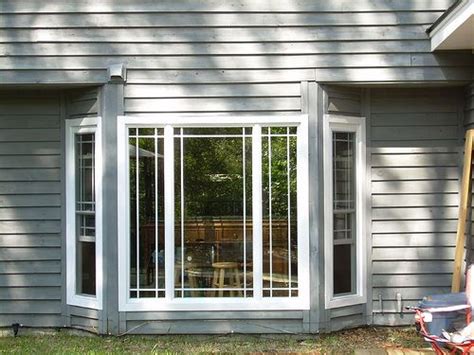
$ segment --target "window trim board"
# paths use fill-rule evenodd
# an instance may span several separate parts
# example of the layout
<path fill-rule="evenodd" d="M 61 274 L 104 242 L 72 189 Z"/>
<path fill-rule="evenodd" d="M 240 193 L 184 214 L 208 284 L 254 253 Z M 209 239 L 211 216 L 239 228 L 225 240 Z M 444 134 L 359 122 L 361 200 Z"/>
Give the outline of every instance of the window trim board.
<path fill-rule="evenodd" d="M 308 115 L 302 115 L 252 116 L 238 116 L 226 117 L 204 116 L 197 117 L 177 115 L 155 116 L 118 116 L 117 133 L 118 163 L 118 186 L 125 186 L 126 192 L 130 190 L 128 175 L 128 159 L 122 159 L 128 156 L 127 132 L 128 126 L 140 127 L 153 126 L 163 126 L 168 135 L 173 136 L 173 126 L 190 127 L 235 127 L 250 126 L 257 127 L 257 132 L 262 125 L 283 126 L 294 124 L 298 125 L 297 135 L 298 139 L 297 160 L 304 163 L 299 165 L 298 169 L 297 182 L 299 187 L 298 194 L 298 254 L 299 296 L 292 298 L 258 298 L 260 292 L 257 287 L 254 291 L 257 297 L 251 298 L 225 298 L 221 299 L 211 298 L 184 298 L 179 299 L 171 297 L 173 288 L 173 278 L 167 277 L 165 283 L 167 291 L 164 299 L 131 299 L 128 294 L 129 286 L 129 241 L 127 230 L 129 230 L 127 193 L 118 194 L 118 217 L 119 259 L 123 261 L 119 263 L 119 311 L 137 311 L 184 310 L 188 311 L 211 310 L 304 310 L 309 309 L 309 257 L 308 176 Z M 165 210 L 165 225 L 167 246 L 174 245 L 174 240 L 170 240 L 174 234 L 174 200 L 169 192 L 165 197 L 165 205 L 172 207 Z M 166 159 L 165 164 L 165 190 L 174 191 L 174 168 L 172 159 Z M 174 262 L 171 247 L 165 249 L 165 264 L 168 269 L 174 270 Z M 253 207 L 254 219 L 261 213 L 261 196 L 259 201 L 254 194 Z M 164 140 L 165 157 L 168 151 L 173 152 L 173 140 Z M 262 253 L 261 244 L 254 242 L 254 256 Z M 258 273 L 260 268 L 255 268 L 253 273 Z M 258 204 L 258 209 L 254 208 Z"/>
<path fill-rule="evenodd" d="M 87 118 L 67 119 L 65 123 L 65 169 L 66 175 L 65 179 L 66 207 L 66 300 L 68 305 L 102 310 L 103 274 L 102 222 L 102 150 L 101 127 L 101 117 L 85 117 Z M 96 227 L 95 245 L 96 271 L 96 293 L 95 297 L 76 293 L 76 265 L 76 196 L 75 155 L 75 141 L 74 137 L 76 133 L 95 133 L 95 195 L 96 205 L 95 209 Z"/>
<path fill-rule="evenodd" d="M 366 233 L 365 222 L 366 174 L 366 121 L 365 117 L 344 116 L 340 115 L 326 114 L 324 117 L 323 134 L 324 148 L 323 156 L 324 198 L 324 256 L 325 278 L 324 282 L 325 286 L 325 308 L 328 309 L 366 303 L 367 301 L 367 286 L 366 272 L 367 268 L 366 251 Z M 355 294 L 336 296 L 333 295 L 333 196 L 332 147 L 332 132 L 336 131 L 343 132 L 354 132 L 356 136 L 356 174 L 355 178 L 357 187 L 356 198 L 356 289 Z"/>

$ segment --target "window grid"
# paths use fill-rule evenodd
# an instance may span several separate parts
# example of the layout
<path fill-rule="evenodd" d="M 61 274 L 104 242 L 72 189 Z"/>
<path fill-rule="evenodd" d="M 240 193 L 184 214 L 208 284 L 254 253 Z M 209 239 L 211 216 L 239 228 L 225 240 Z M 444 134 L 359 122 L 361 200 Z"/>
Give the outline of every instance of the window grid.
<path fill-rule="evenodd" d="M 76 289 L 77 294 L 92 295 L 96 295 L 95 237 L 96 233 L 95 218 L 95 133 L 75 133 L 75 143 L 76 185 L 75 209 L 76 221 Z"/>
<path fill-rule="evenodd" d="M 160 293 L 159 292 L 159 234 L 159 226 L 157 222 L 159 221 L 159 204 L 158 171 L 158 146 L 157 129 L 154 129 L 154 161 L 154 174 L 155 180 L 154 182 L 155 206 L 154 210 L 155 214 L 154 216 L 155 220 L 155 228 L 154 232 L 155 236 L 154 264 L 155 272 L 155 297 L 158 298 Z"/>
<path fill-rule="evenodd" d="M 85 118 L 66 119 L 65 124 L 65 178 L 66 216 L 66 257 L 67 261 L 66 274 L 66 301 L 68 305 L 97 309 L 102 309 L 102 282 L 103 278 L 102 245 L 102 187 L 101 124 L 101 117 L 83 117 Z"/>
<path fill-rule="evenodd" d="M 77 172 L 77 177 L 78 177 L 76 189 L 77 193 L 76 198 L 76 213 L 78 224 L 78 233 L 77 237 L 79 242 L 93 242 L 95 234 L 95 223 L 91 227 L 88 222 L 93 221 L 95 214 L 95 179 L 93 178 L 95 175 L 95 143 L 94 134 L 89 133 L 85 134 L 76 134 L 76 150 Z M 88 196 L 84 186 L 86 183 L 90 183 L 90 196 Z M 84 149 L 84 145 L 90 145 L 90 152 Z"/>
<path fill-rule="evenodd" d="M 268 213 L 269 245 L 268 249 L 269 259 L 269 287 L 263 287 L 262 290 L 267 291 L 264 297 L 274 298 L 274 291 L 279 291 L 283 290 L 288 291 L 288 297 L 294 297 L 298 291 L 298 287 L 293 287 L 294 281 L 292 276 L 291 233 L 291 186 L 290 181 L 291 179 L 290 138 L 296 139 L 296 127 L 273 127 L 269 126 L 262 129 L 262 140 L 266 138 L 267 142 L 268 170 Z M 287 287 L 274 287 L 275 278 L 273 267 L 273 252 L 274 254 L 273 237 L 274 233 L 273 226 L 273 210 L 272 206 L 273 196 L 272 185 L 274 182 L 272 178 L 272 138 L 285 138 L 286 152 L 285 151 L 286 160 L 286 170 L 287 196 L 287 249 L 288 267 L 287 265 L 288 278 Z"/>
<path fill-rule="evenodd" d="M 268 127 L 268 137 L 267 135 L 268 143 L 268 190 L 269 190 L 268 194 L 269 224 L 269 265 L 270 279 L 269 296 L 272 297 L 273 295 L 273 244 L 273 240 L 272 211 L 272 167 L 271 134 L 271 129 L 272 128 Z"/>
<path fill-rule="evenodd" d="M 288 235 L 288 242 L 287 246 L 288 250 L 288 273 L 289 277 L 288 290 L 288 296 L 292 298 L 292 285 L 291 278 L 292 280 L 291 251 L 291 194 L 291 190 L 290 155 L 290 127 L 286 127 L 286 133 L 287 137 L 286 138 L 287 167 L 287 197 L 288 213 L 287 217 L 288 221 L 288 229 L 287 227 Z"/>
<path fill-rule="evenodd" d="M 254 294 L 247 293 L 249 300 L 229 299 L 175 299 L 173 270 L 174 264 L 174 252 L 173 248 L 166 251 L 164 261 L 166 269 L 159 269 L 169 276 L 166 280 L 166 294 L 162 300 L 151 298 L 150 287 L 141 286 L 144 299 L 137 300 L 130 282 L 132 275 L 125 270 L 130 270 L 130 261 L 135 264 L 133 249 L 132 260 L 127 257 L 127 252 L 134 248 L 134 236 L 130 240 L 129 223 L 134 230 L 134 213 L 129 194 L 118 194 L 118 213 L 126 223 L 118 225 L 119 241 L 119 253 L 125 261 L 124 265 L 119 264 L 119 309 L 126 311 L 169 310 L 245 310 L 308 309 L 309 305 L 308 246 L 308 214 L 307 205 L 308 195 L 302 192 L 308 187 L 308 175 L 307 156 L 308 152 L 307 125 L 308 115 L 297 115 L 222 117 L 217 122 L 213 116 L 200 116 L 199 125 L 190 117 L 180 115 L 144 117 L 140 116 L 118 116 L 118 147 L 124 154 L 128 149 L 126 138 L 129 127 L 146 127 L 162 125 L 164 133 L 164 155 L 172 158 L 174 152 L 179 155 L 179 140 L 174 141 L 174 127 L 241 127 L 251 131 L 250 139 L 246 144 L 247 155 L 246 160 L 252 162 L 247 167 L 246 181 L 251 181 L 251 188 L 246 193 L 246 205 L 251 207 L 245 223 L 253 220 L 259 227 L 244 231 L 254 246 L 249 249 L 250 243 L 246 247 L 249 257 L 258 262 L 251 264 L 254 269 L 250 271 L 254 280 L 262 280 L 262 231 L 268 237 L 267 223 L 262 227 L 262 161 L 262 126 L 282 127 L 278 135 L 287 136 L 287 127 L 291 126 L 290 133 L 298 136 L 298 141 L 291 142 L 292 157 L 290 166 L 291 174 L 291 244 L 295 249 L 291 251 L 293 259 L 298 255 L 297 263 L 291 264 L 293 268 L 302 272 L 295 280 L 297 289 L 300 285 L 300 293 L 292 293 L 293 300 L 280 293 L 272 299 L 263 300 L 261 281 L 254 283 Z M 160 214 L 164 217 L 165 241 L 170 246 L 179 242 L 179 231 L 174 240 L 174 231 L 179 222 L 174 223 L 175 215 L 174 211 L 179 211 L 180 206 L 172 207 L 180 201 L 178 186 L 175 197 L 172 192 L 174 184 L 178 182 L 179 164 L 175 167 L 172 159 L 165 159 L 159 162 L 164 166 L 165 203 L 166 209 L 160 208 Z M 127 175 L 129 163 L 121 164 L 119 160 L 119 171 L 118 178 L 120 186 L 128 186 L 132 182 Z M 280 206 L 287 197 L 284 192 L 278 199 Z M 303 188 L 296 195 L 296 183 Z M 250 167 L 256 167 L 257 175 L 250 172 Z M 286 190 L 285 182 L 279 188 L 279 192 Z M 296 155 L 301 163 L 296 168 Z M 278 243 L 286 243 L 285 239 L 279 238 Z M 193 295 L 186 291 L 185 298 Z M 278 154 L 282 155 L 285 149 L 280 149 Z M 285 294 L 289 288 L 283 286 Z M 251 285 L 246 282 L 247 290 Z M 274 282 L 273 289 L 278 291 Z M 132 160 L 129 166 L 133 169 Z M 280 144 L 284 145 L 284 138 Z M 281 174 L 284 179 L 289 178 Z M 272 135 L 277 132 L 272 130 Z"/>
<path fill-rule="evenodd" d="M 368 236 L 366 234 L 366 214 L 365 207 L 367 198 L 365 194 L 367 190 L 366 149 L 366 119 L 361 117 L 326 114 L 323 121 L 324 154 L 323 158 L 324 168 L 324 250 L 325 258 L 324 262 L 325 276 L 324 280 L 326 292 L 324 296 L 325 300 L 325 307 L 329 309 L 350 306 L 367 302 L 367 263 L 366 256 L 367 252 L 365 247 Z M 348 167 L 352 170 L 352 175 L 345 171 Z M 335 186 L 335 181 L 340 181 L 341 186 Z M 353 182 L 350 187 L 343 186 L 349 182 Z M 336 170 L 343 166 L 343 171 Z M 344 192 L 350 193 L 349 197 Z"/>
<path fill-rule="evenodd" d="M 159 160 L 161 156 L 158 150 L 159 143 L 164 137 L 162 128 L 128 128 L 128 139 L 130 147 L 134 147 L 130 155 L 130 159 L 134 159 L 135 169 L 134 173 L 135 203 L 135 242 L 136 246 L 135 255 L 136 260 L 134 274 L 136 287 L 130 287 L 130 293 L 134 293 L 134 298 L 148 298 L 148 296 L 141 294 L 151 292 L 157 297 L 164 297 L 164 288 L 160 287 L 160 269 L 159 265 L 160 251 L 160 238 L 159 223 L 155 223 L 152 232 L 154 243 L 154 247 L 150 258 L 153 262 L 154 288 L 149 288 L 142 286 L 143 278 L 148 278 L 150 260 L 147 261 L 147 255 L 145 257 L 143 266 L 141 262 L 143 249 L 141 247 L 145 236 L 141 234 L 141 230 L 142 226 L 140 220 L 143 217 L 140 213 L 140 208 L 142 201 L 140 194 L 144 192 L 140 187 L 142 178 L 140 174 L 140 159 L 153 157 L 153 180 L 154 210 L 153 215 L 154 221 L 159 221 L 160 216 L 158 206 L 160 197 L 159 190 Z M 141 147 L 140 143 L 153 142 L 153 151 L 149 151 Z M 145 275 L 142 275 L 141 268 L 145 268 Z M 132 270 L 127 271 L 132 273 Z"/>

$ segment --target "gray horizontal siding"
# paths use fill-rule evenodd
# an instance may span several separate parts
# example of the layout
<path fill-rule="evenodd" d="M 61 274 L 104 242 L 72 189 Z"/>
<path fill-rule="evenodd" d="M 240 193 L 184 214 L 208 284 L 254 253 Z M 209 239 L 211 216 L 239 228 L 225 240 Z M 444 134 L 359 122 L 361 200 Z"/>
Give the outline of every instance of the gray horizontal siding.
<path fill-rule="evenodd" d="M 94 87 L 89 89 L 80 89 L 73 91 L 67 95 L 66 104 L 66 113 L 68 118 L 72 118 L 92 116 L 97 116 L 98 112 L 98 89 Z"/>
<path fill-rule="evenodd" d="M 354 67 L 358 68 L 375 67 L 417 67 L 443 65 L 450 67 L 463 66 L 470 67 L 472 60 L 472 53 L 462 53 L 455 56 L 444 54 L 443 60 L 432 54 L 409 54 L 405 53 L 397 54 L 381 54 L 377 53 L 365 54 L 346 54 L 330 53 L 323 54 L 277 55 L 271 58 L 263 55 L 218 55 L 206 56 L 202 55 L 196 56 L 189 55 L 171 56 L 94 56 L 90 57 L 76 56 L 69 56 L 66 62 L 61 58 L 19 56 L 13 61 L 8 57 L 0 57 L 0 64 L 3 70 L 12 69 L 61 69 L 76 70 L 92 68 L 101 68 L 119 62 L 125 63 L 129 69 L 152 69 L 160 68 L 190 70 L 195 69 L 258 69 L 313 68 Z"/>
<path fill-rule="evenodd" d="M 178 2 L 164 1 L 157 3 L 120 1 L 105 0 L 98 3 L 91 0 L 86 0 L 79 3 L 65 3 L 59 0 L 53 0 L 40 7 L 25 0 L 7 0 L 2 8 L 5 13 L 43 13 L 56 12 L 60 13 L 75 12 L 95 13 L 124 12 L 128 13 L 141 12 L 151 12 L 155 11 L 164 12 L 239 12 L 296 12 L 300 11 L 337 12 L 343 10 L 352 12 L 383 11 L 443 11 L 452 3 L 448 0 L 426 0 L 393 2 L 388 0 L 379 1 L 375 3 L 368 0 L 362 0 L 355 3 L 349 0 L 340 0 L 336 2 L 321 3 L 308 0 L 299 1 L 297 8 L 292 1 L 287 0 L 276 2 L 266 0 L 255 2 L 248 0 L 236 2 L 232 1 L 223 3 L 218 1 L 204 1 L 198 2 L 187 0 Z"/>
<path fill-rule="evenodd" d="M 331 41 L 291 42 L 231 43 L 200 43 L 165 43 L 161 42 L 151 43 L 132 43 L 110 42 L 105 46 L 101 43 L 86 43 L 62 42 L 40 43 L 0 43 L 0 56 L 56 56 L 60 57 L 85 55 L 92 56 L 137 56 L 154 55 L 169 56 L 178 54 L 183 55 L 252 55 L 293 55 L 327 53 L 376 53 L 397 51 L 399 53 L 430 53 L 430 43 L 422 39 L 416 40 L 389 40 L 376 42 L 369 40 L 362 40 L 355 42 L 348 42 L 341 46 L 336 42 Z"/>
<path fill-rule="evenodd" d="M 372 289 L 371 293 L 375 324 L 395 325 L 413 322 L 412 315 L 400 313 L 397 301 L 397 294 L 401 295 L 402 307 L 416 304 L 423 296 L 435 293 L 446 293 L 450 290 L 457 222 L 459 181 L 462 138 L 462 117 L 459 113 L 462 99 L 459 89 L 415 89 L 371 90 L 370 108 L 371 142 L 374 147 L 371 154 L 372 198 Z"/>
<path fill-rule="evenodd" d="M 26 1 L 6 1 L 0 15 L 0 65 L 4 75 L 0 77 L 3 82 L 40 82 L 83 80 L 87 82 L 105 81 L 104 70 L 108 65 L 123 62 L 129 68 L 128 79 L 131 85 L 138 79 L 143 83 L 163 83 L 256 82 L 280 82 L 316 79 L 321 82 L 380 81 L 469 81 L 472 65 L 472 53 L 451 53 L 431 54 L 428 35 L 424 32 L 451 4 L 453 0 L 425 1 L 357 1 L 339 0 L 326 4 L 307 1 L 258 2 L 244 1 L 221 4 L 211 0 L 196 2 L 107 1 L 98 5 L 91 1 L 73 3 L 50 0 L 41 7 L 33 6 Z M 130 112 L 136 112 L 149 101 L 126 102 Z M 163 106 L 181 105 L 186 106 L 188 102 L 165 102 Z M 242 109 L 222 100 L 233 112 Z M 222 109 L 210 105 L 210 111 Z M 189 90 L 191 97 L 197 93 Z M 285 110 L 290 109 L 282 102 Z"/>
<path fill-rule="evenodd" d="M 95 333 L 99 333 L 99 320 L 101 311 L 96 310 L 92 309 L 82 308 L 80 307 L 68 306 L 68 314 L 69 318 L 70 326 L 75 328 L 84 329 Z"/>
<path fill-rule="evenodd" d="M 294 321 L 286 319 L 277 321 L 275 320 L 269 321 L 265 319 L 225 320 L 188 320 L 184 321 L 151 321 L 147 322 L 139 321 L 130 321 L 126 323 L 129 328 L 129 334 L 166 334 L 170 333 L 175 334 L 222 334 L 245 333 L 255 333 L 259 334 L 263 333 L 282 334 L 299 334 L 304 332 L 304 328 L 301 320 Z"/>
<path fill-rule="evenodd" d="M 208 84 L 180 85 L 156 85 L 130 84 L 125 87 L 124 96 L 125 114 L 169 113 L 200 113 L 204 114 L 215 113 L 265 114 L 301 112 L 300 83 L 294 80 L 293 82 L 266 84 L 230 84 L 212 85 Z"/>
<path fill-rule="evenodd" d="M 126 17 L 130 20 L 129 27 L 143 28 L 150 27 L 156 28 L 183 27 L 273 27 L 277 20 L 281 27 L 309 26 L 342 26 L 369 25 L 432 24 L 439 16 L 439 12 L 434 11 L 428 12 L 403 12 L 395 13 L 386 11 L 380 13 L 375 17 L 368 13 L 361 12 L 358 17 L 350 13 L 305 13 L 301 14 L 289 13 L 280 13 L 273 18 L 272 14 L 262 13 L 248 13 L 244 16 L 231 13 L 203 13 L 199 16 L 189 13 L 172 13 L 168 12 L 154 13 L 129 13 Z M 123 27 L 124 23 L 114 14 L 86 14 L 80 13 L 73 17 L 68 14 L 51 13 L 47 14 L 18 14 L 15 22 L 1 21 L 0 28 L 86 28 L 90 27 L 111 28 Z M 0 19 L 8 19 L 9 15 L 0 15 Z"/>
<path fill-rule="evenodd" d="M 303 321 L 303 312 L 299 311 L 266 311 L 260 312 L 256 311 L 214 312 L 204 311 L 202 312 L 131 312 L 121 314 L 125 327 L 121 332 L 127 332 L 139 334 L 154 333 L 200 334 L 207 333 L 225 334 L 238 332 L 253 333 L 303 333 L 305 328 Z"/>
<path fill-rule="evenodd" d="M 43 92 L 4 92 L 0 98 L 0 276 L 0 325 L 4 326 L 16 322 L 22 323 L 27 326 L 59 326 L 63 324 L 60 320 L 61 312 L 61 283 L 60 192 L 60 100 L 58 94 Z"/>
<path fill-rule="evenodd" d="M 10 326 L 14 323 L 19 323 L 25 326 L 36 327 L 57 327 L 63 323 L 63 316 L 56 314 L 35 314 L 33 317 L 29 312 L 24 314 L 12 314 L 14 315 L 6 314 L 0 314 L 0 322 L 1 326 L 6 325 Z"/>

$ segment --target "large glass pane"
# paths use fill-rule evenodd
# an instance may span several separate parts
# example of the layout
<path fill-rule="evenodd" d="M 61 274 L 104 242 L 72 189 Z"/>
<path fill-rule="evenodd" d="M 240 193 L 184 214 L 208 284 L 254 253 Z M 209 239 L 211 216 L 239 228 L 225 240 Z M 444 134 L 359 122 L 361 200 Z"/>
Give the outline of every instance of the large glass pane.
<path fill-rule="evenodd" d="M 130 194 L 130 298 L 163 297 L 165 284 L 164 259 L 164 197 L 163 140 L 162 131 L 154 128 L 139 128 L 137 136 L 131 136 L 138 131 L 129 129 L 129 170 Z"/>
<path fill-rule="evenodd" d="M 76 293 L 81 294 L 96 295 L 96 273 L 95 242 L 95 133 L 75 134 L 75 150 L 76 190 Z"/>
<path fill-rule="evenodd" d="M 96 267 L 95 246 L 95 242 L 78 242 L 76 246 L 76 252 L 77 268 L 78 276 L 75 281 L 77 281 L 76 288 L 78 294 L 96 295 Z"/>
<path fill-rule="evenodd" d="M 351 253 L 352 246 L 348 244 L 337 245 L 337 243 L 334 247 L 333 262 L 334 282 L 333 291 L 335 295 L 340 294 L 350 293 L 352 290 L 352 278 L 351 274 L 352 270 L 352 251 Z"/>
<path fill-rule="evenodd" d="M 175 297 L 247 297 L 252 295 L 252 257 L 251 186 L 252 182 L 251 169 L 251 136 L 245 134 L 244 128 L 218 129 L 206 128 L 188 128 L 175 130 L 175 220 L 176 224 L 175 235 Z"/>
<path fill-rule="evenodd" d="M 333 132 L 333 139 L 333 241 L 334 245 L 333 250 L 333 289 L 334 295 L 346 294 L 355 292 L 356 270 L 356 261 L 355 252 L 356 248 L 355 229 L 355 198 L 356 194 L 355 177 L 355 148 L 354 144 L 355 134 L 352 132 Z"/>
<path fill-rule="evenodd" d="M 297 263 L 297 235 L 296 172 L 296 137 L 293 130 L 288 127 L 264 127 L 262 139 L 262 169 L 263 209 L 263 297 L 290 297 L 298 295 Z"/>

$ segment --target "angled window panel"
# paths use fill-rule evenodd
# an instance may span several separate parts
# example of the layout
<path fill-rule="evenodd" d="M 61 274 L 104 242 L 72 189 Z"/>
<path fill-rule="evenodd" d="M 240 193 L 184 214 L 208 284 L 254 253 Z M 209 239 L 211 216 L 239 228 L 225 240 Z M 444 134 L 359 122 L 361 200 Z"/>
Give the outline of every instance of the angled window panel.
<path fill-rule="evenodd" d="M 66 120 L 66 218 L 67 226 L 66 233 L 67 255 L 67 302 L 71 305 L 100 309 L 102 300 L 102 207 L 101 154 L 100 117 L 89 117 L 89 118 Z"/>
<path fill-rule="evenodd" d="M 331 308 L 347 306 L 366 302 L 366 270 L 364 214 L 365 210 L 365 191 L 363 187 L 365 180 L 365 119 L 358 117 L 349 117 L 330 115 L 326 115 L 324 125 L 324 193 L 325 267 L 326 307 Z"/>

